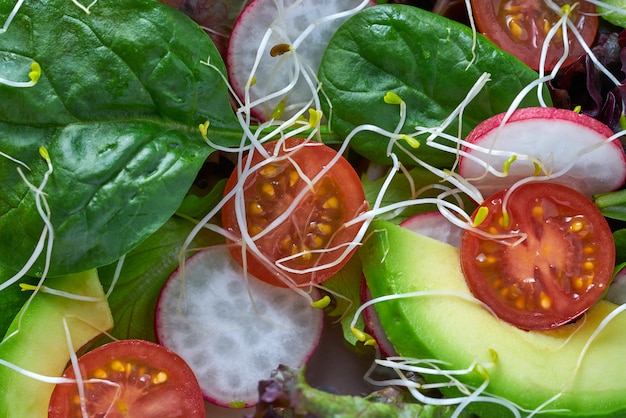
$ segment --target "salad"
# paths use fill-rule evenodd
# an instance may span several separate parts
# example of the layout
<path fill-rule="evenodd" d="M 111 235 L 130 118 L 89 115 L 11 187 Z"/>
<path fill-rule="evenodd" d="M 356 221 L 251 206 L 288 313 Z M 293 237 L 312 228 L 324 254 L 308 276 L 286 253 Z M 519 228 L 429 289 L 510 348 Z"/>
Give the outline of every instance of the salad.
<path fill-rule="evenodd" d="M 618 1 L 472 2 L 468 1 L 400 2 L 349 0 L 212 1 L 100 0 L 87 4 L 74 0 L 0 1 L 0 12 L 0 228 L 0 416 L 161 416 L 288 416 L 613 416 L 626 412 L 623 358 L 624 297 L 619 272 L 624 265 L 626 156 L 621 141 L 624 127 L 623 62 L 625 5 Z M 334 342 L 350 347 L 349 357 L 369 365 L 358 380 L 371 392 L 353 396 L 310 385 L 306 363 L 328 343 L 322 327 L 335 329 Z"/>

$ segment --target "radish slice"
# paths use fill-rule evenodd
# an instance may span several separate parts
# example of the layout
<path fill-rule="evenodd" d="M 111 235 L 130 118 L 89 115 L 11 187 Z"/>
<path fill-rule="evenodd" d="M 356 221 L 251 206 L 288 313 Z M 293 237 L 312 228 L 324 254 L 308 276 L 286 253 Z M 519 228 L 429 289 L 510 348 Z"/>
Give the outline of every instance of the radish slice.
<path fill-rule="evenodd" d="M 461 240 L 463 229 L 457 226 L 448 220 L 439 212 L 428 212 L 415 215 L 403 221 L 400 225 L 422 235 L 447 243 L 457 248 L 460 248 Z"/>
<path fill-rule="evenodd" d="M 232 259 L 226 246 L 216 245 L 200 252 L 188 259 L 184 266 L 173 274 L 164 286 L 158 301 L 156 315 L 156 331 L 159 342 L 185 359 L 196 374 L 206 400 L 221 406 L 234 407 L 246 407 L 254 405 L 258 400 L 258 382 L 270 377 L 271 372 L 281 364 L 297 368 L 302 366 L 313 353 L 321 336 L 323 325 L 323 311 L 312 307 L 303 296 L 289 289 L 272 286 L 250 276 L 246 285 L 241 267 Z"/>
<path fill-rule="evenodd" d="M 619 140 L 608 142 L 607 139 L 613 135 L 612 130 L 602 123 L 588 116 L 564 109 L 536 107 L 519 109 L 513 113 L 509 120 L 501 127 L 504 114 L 499 114 L 481 123 L 468 135 L 459 164 L 459 174 L 479 189 L 485 198 L 496 192 L 509 187 L 520 179 L 533 176 L 535 172 L 534 162 L 523 158 L 524 155 L 540 160 L 544 170 L 541 174 L 558 172 L 572 163 L 570 168 L 562 175 L 556 175 L 549 180 L 569 186 L 588 196 L 618 189 L 626 181 L 626 156 Z M 498 177 L 490 172 L 486 174 L 484 166 L 477 163 L 474 159 L 487 163 L 497 171 L 503 172 L 505 166 L 509 164 L 508 175 L 504 177 Z M 518 156 L 514 162 L 510 158 L 514 153 Z"/>
<path fill-rule="evenodd" d="M 261 120 L 286 119 L 300 110 L 306 111 L 311 105 L 306 104 L 316 96 L 317 83 L 315 77 L 325 48 L 337 28 L 350 16 L 367 5 L 368 0 L 281 0 L 254 0 L 244 10 L 235 22 L 231 35 L 226 58 L 229 79 L 234 90 L 244 103 L 246 85 L 253 79 L 249 91 L 250 103 L 262 101 L 251 109 L 251 114 Z M 303 35 L 310 25 L 316 25 L 305 40 L 298 40 L 299 36 Z M 314 84 L 309 85 L 303 76 L 303 70 Z M 260 51 L 258 67 L 253 71 L 258 51 Z M 264 37 L 271 30 L 269 41 Z M 285 106 L 281 116 L 278 110 Z M 295 81 L 295 85 L 289 85 Z"/>

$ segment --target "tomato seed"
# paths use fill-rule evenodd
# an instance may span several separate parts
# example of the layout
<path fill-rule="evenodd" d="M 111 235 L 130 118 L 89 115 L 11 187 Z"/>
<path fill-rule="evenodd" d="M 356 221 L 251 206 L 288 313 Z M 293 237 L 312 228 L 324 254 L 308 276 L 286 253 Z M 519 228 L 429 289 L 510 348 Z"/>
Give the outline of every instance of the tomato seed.
<path fill-rule="evenodd" d="M 108 376 L 105 370 L 101 368 L 99 368 L 93 371 L 93 377 L 100 379 L 106 379 Z"/>
<path fill-rule="evenodd" d="M 591 261 L 585 261 L 583 264 L 583 268 L 588 271 L 590 271 L 594 270 L 595 266 L 593 262 Z"/>
<path fill-rule="evenodd" d="M 584 225 L 582 221 L 580 220 L 573 220 L 570 225 L 569 229 L 573 232 L 579 232 L 583 229 Z"/>
<path fill-rule="evenodd" d="M 124 372 L 125 371 L 125 367 L 123 363 L 121 361 L 117 360 L 114 361 L 110 363 L 110 368 L 114 371 L 120 372 Z"/>
<path fill-rule="evenodd" d="M 545 292 L 541 291 L 539 296 L 540 302 L 540 306 L 545 310 L 547 310 L 551 308 L 552 304 L 552 302 L 550 298 Z"/>
<path fill-rule="evenodd" d="M 166 372 L 161 371 L 157 373 L 152 380 L 152 383 L 155 384 L 161 384 L 167 381 L 168 380 L 168 376 Z"/>
<path fill-rule="evenodd" d="M 323 235 L 329 235 L 331 234 L 333 230 L 332 226 L 326 223 L 319 223 L 315 226 L 317 227 L 317 231 L 321 233 Z"/>
<path fill-rule="evenodd" d="M 339 200 L 336 196 L 332 196 L 325 201 L 322 206 L 325 209 L 335 209 L 339 208 L 340 205 Z"/>
<path fill-rule="evenodd" d="M 292 170 L 289 174 L 289 186 L 292 187 L 296 185 L 300 178 L 300 177 L 297 171 L 296 170 Z"/>
<path fill-rule="evenodd" d="M 275 165 L 271 164 L 266 166 L 259 170 L 259 174 L 263 177 L 268 178 L 275 178 L 279 172 L 278 167 Z"/>
<path fill-rule="evenodd" d="M 525 40 L 527 38 L 527 34 L 525 30 L 523 28 L 515 19 L 511 19 L 509 22 L 508 27 L 514 37 L 521 40 Z"/>
<path fill-rule="evenodd" d="M 263 209 L 261 205 L 257 202 L 251 202 L 248 206 L 248 214 L 253 215 L 259 215 L 263 213 Z"/>
<path fill-rule="evenodd" d="M 261 187 L 261 191 L 266 197 L 270 197 L 271 198 L 275 197 L 275 189 L 273 185 L 269 183 L 263 183 Z"/>

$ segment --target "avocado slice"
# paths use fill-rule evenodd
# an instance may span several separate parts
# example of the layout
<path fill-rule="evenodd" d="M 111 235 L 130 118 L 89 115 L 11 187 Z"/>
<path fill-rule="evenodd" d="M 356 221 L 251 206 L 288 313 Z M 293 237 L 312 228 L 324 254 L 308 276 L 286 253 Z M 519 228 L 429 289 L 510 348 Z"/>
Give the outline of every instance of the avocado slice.
<path fill-rule="evenodd" d="M 579 321 L 551 331 L 523 331 L 493 316 L 483 306 L 458 297 L 439 294 L 385 301 L 375 304 L 382 326 L 400 356 L 423 359 L 438 359 L 449 363 L 451 368 L 460 369 L 469 367 L 474 361 L 479 361 L 490 378 L 486 392 L 513 402 L 528 413 L 547 403 L 543 409 L 553 411 L 539 416 L 593 417 L 606 416 L 626 416 L 626 313 L 620 313 L 600 332 L 583 355 L 585 346 L 600 323 L 617 305 L 601 300 Z M 374 221 L 371 226 L 372 234 L 360 250 L 364 273 L 373 297 L 421 291 L 454 291 L 471 296 L 461 271 L 458 249 L 385 221 Z M 471 411 L 485 417 L 507 417 L 513 415 L 502 407 L 488 403 L 471 404 Z M 484 381 L 484 375 L 473 372 L 459 378 L 463 383 L 477 387 Z M 458 392 L 446 395 L 458 396 Z"/>
<path fill-rule="evenodd" d="M 111 313 L 96 271 L 92 270 L 82 273 L 47 279 L 46 286 L 75 294 L 99 298 L 99 302 L 79 301 L 60 296 L 38 292 L 27 306 L 23 308 L 13 321 L 0 345 L 0 359 L 18 366 L 26 370 L 48 376 L 61 376 L 68 364 L 70 356 L 63 324 L 65 317 L 72 339 L 73 349 L 77 351 L 113 325 Z M 48 414 L 48 403 L 55 384 L 42 382 L 23 375 L 0 364 L 0 418 L 46 418 Z"/>

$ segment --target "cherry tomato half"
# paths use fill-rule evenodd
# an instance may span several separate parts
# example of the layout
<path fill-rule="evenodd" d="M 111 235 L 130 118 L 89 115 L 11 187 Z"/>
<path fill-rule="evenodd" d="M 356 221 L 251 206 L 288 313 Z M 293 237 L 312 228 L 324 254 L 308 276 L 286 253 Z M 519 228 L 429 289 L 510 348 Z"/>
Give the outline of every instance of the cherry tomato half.
<path fill-rule="evenodd" d="M 267 260 L 263 261 L 248 249 L 246 253 L 247 271 L 256 277 L 268 283 L 286 287 L 284 280 L 291 280 L 296 287 L 319 283 L 334 274 L 348 261 L 348 257 L 332 266 L 307 273 L 299 273 L 304 270 L 336 262 L 345 249 L 345 244 L 353 241 L 362 223 L 347 227 L 343 224 L 367 210 L 367 203 L 359 177 L 348 161 L 341 157 L 330 165 L 332 159 L 337 157 L 337 152 L 328 146 L 315 142 L 292 138 L 285 141 L 276 152 L 276 142 L 264 144 L 264 149 L 277 157 L 266 161 L 261 153 L 255 151 L 251 162 L 252 166 L 267 161 L 255 170 L 241 182 L 236 169 L 226 184 L 225 195 L 236 187 L 243 188 L 243 202 L 238 205 L 245 211 L 247 230 L 261 252 Z M 222 209 L 222 221 L 224 228 L 237 237 L 242 235 L 238 225 L 234 199 L 229 199 Z M 243 266 L 242 246 L 234 245 L 229 248 L 234 258 Z M 310 183 L 324 168 L 330 168 L 317 182 Z M 278 259 L 283 265 L 299 272 L 289 272 L 275 264 Z M 282 219 L 269 229 L 273 221 L 289 211 L 288 216 Z M 302 199 L 289 210 L 299 193 L 304 194 Z"/>
<path fill-rule="evenodd" d="M 498 317 L 520 328 L 535 330 L 555 328 L 577 318 L 599 300 L 607 289 L 611 279 L 615 260 L 615 247 L 611 231 L 605 219 L 591 200 L 571 188 L 554 183 L 534 182 L 515 188 L 509 193 L 505 208 L 508 215 L 508 225 L 502 209 L 506 191 L 499 192 L 485 201 L 473 214 L 478 229 L 489 234 L 519 233 L 517 238 L 501 239 L 479 236 L 476 232 L 464 231 L 461 247 L 461 264 L 467 283 L 474 295 L 488 305 Z M 486 213 L 484 221 L 476 220 L 476 216 L 483 217 Z M 515 242 L 524 233 L 525 239 Z"/>
<path fill-rule="evenodd" d="M 560 18 L 543 0 L 472 0 L 473 14 L 479 31 L 505 51 L 514 55 L 533 69 L 538 70 L 540 66 L 540 58 L 543 44 L 547 34 Z M 584 0 L 553 0 L 560 7 L 567 6 L 571 7 L 570 19 L 582 36 L 587 45 L 591 45 L 597 32 L 598 22 L 595 5 Z M 547 53 L 544 69 L 548 71 L 552 69 L 563 54 L 564 50 L 563 34 L 560 29 L 552 40 Z M 568 57 L 563 66 L 570 65 L 586 52 L 572 32 L 568 30 L 567 35 L 569 47 Z"/>
<path fill-rule="evenodd" d="M 148 418 L 155 417 L 205 418 L 204 402 L 201 390 L 194 374 L 185 361 L 176 354 L 162 346 L 151 342 L 140 340 L 122 340 L 103 345 L 81 356 L 78 361 L 84 382 L 86 409 L 89 417 L 105 416 L 109 418 L 136 417 Z M 51 396 L 48 418 L 82 418 L 80 397 L 77 384 L 57 384 Z M 64 373 L 64 377 L 75 378 L 74 370 L 71 365 Z M 100 379 L 102 382 L 87 382 L 88 379 Z"/>

